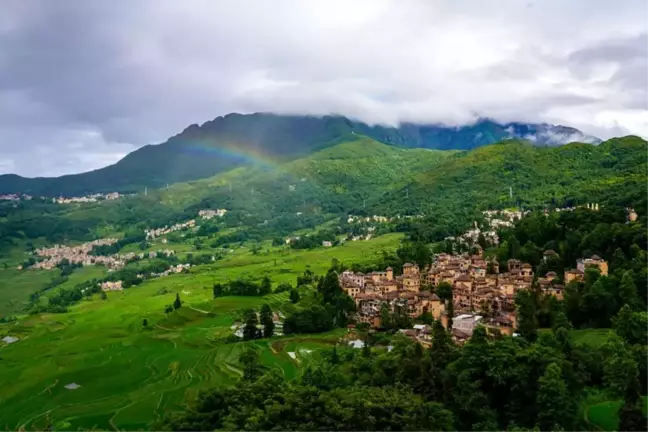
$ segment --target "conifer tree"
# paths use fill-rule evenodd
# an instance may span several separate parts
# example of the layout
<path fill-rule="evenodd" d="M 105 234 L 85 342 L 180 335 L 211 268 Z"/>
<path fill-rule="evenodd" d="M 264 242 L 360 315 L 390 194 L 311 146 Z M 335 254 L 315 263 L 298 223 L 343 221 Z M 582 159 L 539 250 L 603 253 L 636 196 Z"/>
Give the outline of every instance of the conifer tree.
<path fill-rule="evenodd" d="M 634 282 L 634 276 L 632 271 L 627 271 L 623 274 L 619 288 L 619 296 L 621 300 L 621 304 L 625 304 L 629 306 L 632 310 L 636 310 L 640 306 L 640 302 L 636 286 Z"/>
<path fill-rule="evenodd" d="M 574 418 L 574 406 L 566 384 L 562 377 L 562 371 L 560 366 L 556 363 L 551 363 L 546 369 L 544 374 L 538 381 L 538 390 L 536 402 L 539 412 L 537 420 L 541 430 L 556 430 L 555 427 L 559 426 L 561 430 L 571 430 Z"/>
<path fill-rule="evenodd" d="M 258 331 L 257 327 L 258 321 L 257 315 L 255 311 L 251 309 L 247 309 L 245 313 L 245 324 L 243 330 L 243 340 L 250 340 L 258 338 Z"/>
<path fill-rule="evenodd" d="M 290 290 L 289 298 L 292 303 L 297 303 L 300 301 L 300 297 L 299 293 L 296 288 L 295 290 L 294 288 Z"/>
<path fill-rule="evenodd" d="M 273 336 L 274 332 L 274 328 L 275 326 L 273 320 L 273 316 L 271 308 L 268 304 L 264 304 L 261 309 L 260 315 L 261 319 L 261 323 L 264 327 L 263 334 L 265 338 L 269 338 Z"/>

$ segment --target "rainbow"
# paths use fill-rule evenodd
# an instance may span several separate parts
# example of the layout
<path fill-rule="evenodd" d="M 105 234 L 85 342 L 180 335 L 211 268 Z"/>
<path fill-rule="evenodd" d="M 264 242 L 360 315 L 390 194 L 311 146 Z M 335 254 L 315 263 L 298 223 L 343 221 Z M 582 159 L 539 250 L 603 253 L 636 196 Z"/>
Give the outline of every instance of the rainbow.
<path fill-rule="evenodd" d="M 211 139 L 205 139 L 203 140 L 189 140 L 186 142 L 180 143 L 179 147 L 183 153 L 196 154 L 228 159 L 236 162 L 250 164 L 270 168 L 277 168 L 278 162 L 276 159 L 255 148 L 253 144 L 244 142 L 226 141 Z"/>

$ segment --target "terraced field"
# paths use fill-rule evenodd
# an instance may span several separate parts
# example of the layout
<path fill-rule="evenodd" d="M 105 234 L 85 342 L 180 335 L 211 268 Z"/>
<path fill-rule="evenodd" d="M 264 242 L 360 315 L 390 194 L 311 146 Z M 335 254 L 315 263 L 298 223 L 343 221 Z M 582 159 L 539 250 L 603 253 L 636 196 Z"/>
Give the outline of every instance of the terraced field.
<path fill-rule="evenodd" d="M 242 373 L 237 360 L 240 353 L 249 346 L 259 350 L 263 365 L 280 370 L 287 378 L 296 377 L 303 366 L 318 359 L 321 350 L 329 348 L 340 336 L 339 332 L 309 337 L 285 337 L 251 342 L 227 343 L 223 339 L 231 333 L 231 326 L 238 311 L 268 303 L 276 310 L 287 301 L 287 293 L 258 297 L 226 297 L 213 300 L 211 296 L 211 281 L 253 274 L 268 274 L 275 283 L 293 280 L 308 266 L 316 272 L 324 271 L 334 257 L 357 262 L 372 260 L 383 249 L 395 248 L 400 237 L 391 235 L 368 242 L 360 242 L 334 249 L 293 252 L 285 256 L 279 251 L 256 255 L 241 253 L 211 265 L 197 267 L 189 274 L 175 275 L 148 281 L 133 289 L 108 293 L 108 300 L 101 300 L 98 295 L 73 307 L 67 314 L 48 314 L 25 317 L 17 323 L 0 325 L 0 337 L 7 335 L 19 338 L 17 342 L 0 346 L 0 430 L 41 430 L 51 424 L 58 430 L 142 430 L 159 416 L 182 405 L 202 388 L 233 383 Z M 182 308 L 167 315 L 163 313 L 165 305 L 172 303 L 178 292 L 184 303 Z M 71 384 L 79 385 L 76 389 L 65 388 Z M 147 327 L 141 326 L 144 318 L 148 321 Z"/>

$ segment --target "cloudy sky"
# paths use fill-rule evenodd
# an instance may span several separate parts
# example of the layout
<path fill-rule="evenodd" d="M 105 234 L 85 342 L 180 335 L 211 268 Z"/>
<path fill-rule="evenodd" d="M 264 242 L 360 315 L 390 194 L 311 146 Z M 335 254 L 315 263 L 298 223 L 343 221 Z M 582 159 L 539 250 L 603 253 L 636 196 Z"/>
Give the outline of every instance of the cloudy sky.
<path fill-rule="evenodd" d="M 3 0 L 0 15 L 0 172 L 36 176 L 81 172 L 110 164 L 142 145 L 161 142 L 193 123 L 201 123 L 230 112 L 270 111 L 279 113 L 314 114 L 339 113 L 369 122 L 396 124 L 400 121 L 467 123 L 482 115 L 505 121 L 549 122 L 570 125 L 602 138 L 631 133 L 648 137 L 648 3 L 644 0 L 446 0 L 265 1 L 227 0 L 111 0 L 73 1 Z"/>

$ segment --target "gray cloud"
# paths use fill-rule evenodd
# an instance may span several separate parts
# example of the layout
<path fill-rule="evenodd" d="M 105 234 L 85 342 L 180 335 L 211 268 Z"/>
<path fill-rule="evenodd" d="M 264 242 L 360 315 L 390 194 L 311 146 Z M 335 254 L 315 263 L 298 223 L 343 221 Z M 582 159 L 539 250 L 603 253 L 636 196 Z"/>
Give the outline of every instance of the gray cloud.
<path fill-rule="evenodd" d="M 274 111 L 279 113 L 318 114 L 339 113 L 370 122 L 393 124 L 403 121 L 465 123 L 480 115 L 503 121 L 528 121 L 566 124 L 603 138 L 626 133 L 648 136 L 648 80 L 647 23 L 648 6 L 644 0 L 611 1 L 592 0 L 524 2 L 515 0 L 454 2 L 405 0 L 308 1 L 280 0 L 269 2 L 251 0 L 168 2 L 161 0 L 30 1 L 5 0 L 0 23 L 0 171 L 29 175 L 55 175 L 94 169 L 113 162 L 139 146 L 162 141 L 191 123 L 202 122 L 230 112 Z"/>

